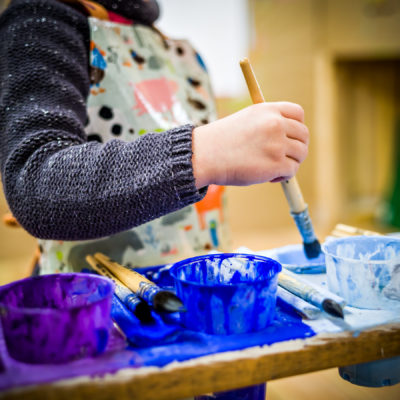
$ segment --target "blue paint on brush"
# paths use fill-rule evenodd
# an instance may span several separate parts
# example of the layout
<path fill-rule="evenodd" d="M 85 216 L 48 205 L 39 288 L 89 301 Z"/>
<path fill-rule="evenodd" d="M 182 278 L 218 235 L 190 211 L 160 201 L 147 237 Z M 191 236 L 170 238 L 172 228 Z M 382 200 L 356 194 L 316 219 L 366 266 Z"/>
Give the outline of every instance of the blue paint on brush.
<path fill-rule="evenodd" d="M 219 244 L 219 242 L 217 234 L 217 224 L 215 220 L 211 220 L 213 221 L 210 221 L 210 233 L 212 241 L 213 247 L 217 248 Z"/>
<path fill-rule="evenodd" d="M 306 255 L 308 259 L 313 259 L 317 257 L 321 254 L 321 247 L 319 242 L 315 234 L 311 220 L 308 210 L 307 206 L 303 211 L 298 213 L 290 212 L 303 239 L 304 250 Z"/>

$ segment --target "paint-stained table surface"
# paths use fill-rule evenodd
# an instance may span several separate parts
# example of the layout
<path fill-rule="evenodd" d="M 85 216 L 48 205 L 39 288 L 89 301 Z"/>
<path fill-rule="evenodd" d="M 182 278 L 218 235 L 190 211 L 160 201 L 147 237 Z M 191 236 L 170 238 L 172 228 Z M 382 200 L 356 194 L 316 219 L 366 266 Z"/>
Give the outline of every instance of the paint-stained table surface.
<path fill-rule="evenodd" d="M 0 397 L 6 399 L 73 399 L 81 400 L 91 398 L 98 400 L 107 399 L 129 400 L 136 399 L 144 400 L 183 399 L 196 395 L 216 391 L 227 390 L 270 381 L 276 379 L 336 367 L 400 356 L 400 320 L 387 320 L 383 317 L 364 329 L 353 329 L 338 322 L 338 330 L 334 332 L 321 333 L 309 338 L 281 342 L 270 345 L 253 347 L 241 350 L 195 358 L 188 361 L 171 363 L 163 367 L 124 368 L 115 373 L 93 378 L 85 376 L 44 384 L 15 389 L 0 393 Z M 333 320 L 326 322 L 332 325 Z M 370 319 L 376 319 L 376 314 Z M 331 325 L 326 331 L 331 331 Z M 271 242 L 272 247 L 276 243 Z"/>
<path fill-rule="evenodd" d="M 2 393 L 2 398 L 13 399 L 84 399 L 93 398 L 97 400 L 114 398 L 120 400 L 136 399 L 145 400 L 182 399 L 201 393 L 231 389 L 269 381 L 275 379 L 328 368 L 387 358 L 400 355 L 400 323 L 382 325 L 360 332 L 342 332 L 326 334 L 319 334 L 311 338 L 277 343 L 273 345 L 253 348 L 203 357 L 180 363 L 173 363 L 161 368 L 151 367 L 135 369 L 125 369 L 116 373 L 93 379 L 82 377 L 44 385 L 34 386 Z"/>

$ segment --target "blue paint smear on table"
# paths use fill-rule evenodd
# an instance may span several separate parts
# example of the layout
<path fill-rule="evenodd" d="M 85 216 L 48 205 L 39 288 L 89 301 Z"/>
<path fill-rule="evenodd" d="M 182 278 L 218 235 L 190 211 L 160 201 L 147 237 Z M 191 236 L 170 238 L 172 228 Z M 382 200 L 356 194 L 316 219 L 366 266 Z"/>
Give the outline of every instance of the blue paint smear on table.
<path fill-rule="evenodd" d="M 152 365 L 163 366 L 173 361 L 182 361 L 197 357 L 208 355 L 221 352 L 244 349 L 249 347 L 266 345 L 287 340 L 310 337 L 315 335 L 314 331 L 308 326 L 302 323 L 300 318 L 296 316 L 288 314 L 278 307 L 275 319 L 271 325 L 262 331 L 247 334 L 227 335 L 211 335 L 192 331 L 184 330 L 180 331 L 169 338 L 168 343 L 141 349 L 135 349 L 140 356 L 144 365 Z"/>
<path fill-rule="evenodd" d="M 181 326 L 178 313 L 159 315 L 159 335 L 157 339 L 152 333 L 146 339 L 146 327 L 140 331 L 136 330 L 132 342 L 140 343 L 142 348 L 133 347 L 141 358 L 144 365 L 152 365 L 163 366 L 173 361 L 182 361 L 201 356 L 227 351 L 238 350 L 254 346 L 265 345 L 287 340 L 310 337 L 316 334 L 308 325 L 303 324 L 300 317 L 278 305 L 275 317 L 271 325 L 261 331 L 244 334 L 222 335 L 214 335 L 188 330 Z M 143 268 L 139 271 L 160 286 L 172 287 L 173 281 L 170 276 L 168 266 Z"/>
<path fill-rule="evenodd" d="M 245 334 L 222 336 L 207 334 L 186 330 L 180 325 L 177 314 L 162 315 L 158 314 L 156 324 L 163 325 L 166 334 L 157 336 L 153 333 L 149 336 L 142 332 L 142 340 L 135 340 L 135 346 L 128 346 L 114 333 L 105 353 L 97 357 L 83 359 L 60 365 L 31 365 L 16 361 L 8 355 L 5 342 L 0 330 L 0 356 L 4 369 L 0 374 L 0 390 L 32 384 L 36 384 L 85 375 L 90 376 L 102 376 L 106 373 L 114 373 L 120 369 L 129 367 L 136 368 L 144 366 L 164 366 L 174 361 L 182 361 L 192 359 L 197 357 L 256 346 L 261 346 L 283 341 L 314 336 L 315 332 L 296 315 L 290 315 L 278 306 L 275 318 L 270 326 L 258 332 Z M 140 271 L 159 285 L 168 287 L 173 283 L 167 273 L 168 268 L 153 267 Z M 118 307 L 121 303 L 113 302 L 113 313 L 119 312 Z M 138 330 L 132 330 L 136 336 Z"/>

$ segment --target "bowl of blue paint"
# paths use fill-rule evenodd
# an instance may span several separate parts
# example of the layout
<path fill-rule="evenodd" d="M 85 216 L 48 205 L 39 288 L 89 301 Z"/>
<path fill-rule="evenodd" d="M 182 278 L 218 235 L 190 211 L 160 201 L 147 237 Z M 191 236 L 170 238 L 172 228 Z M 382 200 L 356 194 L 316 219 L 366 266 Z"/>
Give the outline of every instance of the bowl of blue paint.
<path fill-rule="evenodd" d="M 94 356 L 101 353 L 105 350 L 112 325 L 111 316 L 111 304 L 114 285 L 111 280 L 90 274 L 74 273 L 37 276 L 25 279 L 11 283 L 0 288 L 0 316 L 4 337 L 9 355 L 16 360 L 32 364 L 43 364 L 62 363 L 81 358 Z"/>
<path fill-rule="evenodd" d="M 376 309 L 392 309 L 400 306 L 400 239 L 387 236 L 354 236 L 337 239 L 332 239 L 325 242 L 322 246 L 326 262 L 328 288 L 345 299 L 348 305 L 359 308 Z"/>
<path fill-rule="evenodd" d="M 220 335 L 238 334 L 258 331 L 267 327 L 275 317 L 277 283 L 278 275 L 282 268 L 277 261 L 263 256 L 233 253 L 219 253 L 195 257 L 180 261 L 171 268 L 171 275 L 174 279 L 177 292 L 187 311 L 181 313 L 181 320 L 185 327 L 191 330 Z"/>

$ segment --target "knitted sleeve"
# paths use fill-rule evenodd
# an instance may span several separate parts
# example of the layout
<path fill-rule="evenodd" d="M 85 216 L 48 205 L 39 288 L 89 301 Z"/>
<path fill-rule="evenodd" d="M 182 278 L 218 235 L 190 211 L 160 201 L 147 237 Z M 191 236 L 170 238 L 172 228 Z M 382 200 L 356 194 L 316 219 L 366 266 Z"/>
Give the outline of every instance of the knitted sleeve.
<path fill-rule="evenodd" d="M 192 125 L 187 125 L 162 133 L 150 133 L 131 143 L 115 140 L 103 144 L 87 141 L 83 126 L 86 116 L 86 100 L 89 89 L 88 58 L 90 34 L 86 17 L 70 7 L 53 0 L 15 0 L 0 18 L 0 164 L 4 192 L 10 208 L 21 225 L 34 236 L 45 239 L 70 240 L 92 239 L 113 234 L 136 226 L 201 199 L 205 192 L 196 190 L 192 167 Z"/>

